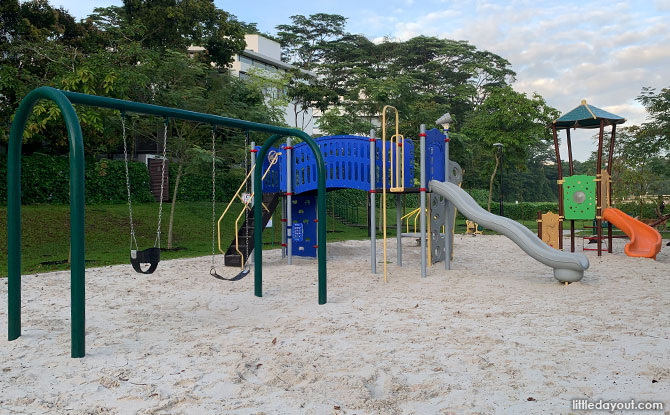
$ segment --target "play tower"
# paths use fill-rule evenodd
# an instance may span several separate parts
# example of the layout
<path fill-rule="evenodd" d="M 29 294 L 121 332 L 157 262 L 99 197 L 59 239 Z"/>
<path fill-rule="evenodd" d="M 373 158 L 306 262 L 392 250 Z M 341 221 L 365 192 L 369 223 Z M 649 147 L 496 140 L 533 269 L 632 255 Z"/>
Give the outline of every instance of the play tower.
<path fill-rule="evenodd" d="M 656 230 L 612 207 L 612 168 L 617 125 L 625 123 L 624 118 L 589 104 L 583 99 L 580 105 L 552 122 L 549 126 L 552 130 L 558 170 L 558 230 L 557 235 L 558 249 L 563 249 L 563 220 L 570 220 L 570 251 L 575 252 L 575 220 L 595 220 L 596 236 L 592 238 L 597 244 L 597 255 L 601 256 L 605 239 L 603 235 L 603 223 L 607 222 L 607 252 L 612 253 L 613 225 L 625 232 L 631 240 L 625 247 L 625 253 L 630 256 L 654 258 L 660 250 L 661 236 Z M 570 129 L 598 129 L 598 144 L 595 176 L 574 174 L 571 136 Z M 564 177 L 560 155 L 558 134 L 560 130 L 565 130 L 567 142 L 569 176 Z M 603 170 L 603 149 L 606 127 L 610 127 L 610 134 L 607 167 Z M 540 222 L 546 221 L 546 216 L 542 215 Z"/>

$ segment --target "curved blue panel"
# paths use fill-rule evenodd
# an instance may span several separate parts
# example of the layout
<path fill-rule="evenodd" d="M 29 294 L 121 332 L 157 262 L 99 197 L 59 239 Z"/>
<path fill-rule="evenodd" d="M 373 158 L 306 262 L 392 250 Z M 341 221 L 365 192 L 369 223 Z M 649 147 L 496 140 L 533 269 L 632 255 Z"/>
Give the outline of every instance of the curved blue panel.
<path fill-rule="evenodd" d="M 366 191 L 370 190 L 370 162 L 369 137 L 341 135 L 321 137 L 316 140 L 322 151 L 326 165 L 326 185 L 328 189 L 349 188 Z M 314 161 L 309 158 L 309 150 L 303 142 L 294 146 L 294 167 L 295 193 L 301 193 L 316 189 L 316 183 L 313 175 L 315 171 Z M 404 142 L 405 148 L 405 187 L 413 187 L 414 177 L 414 143 L 407 138 Z M 377 139 L 376 144 L 377 169 L 376 186 L 381 188 L 381 141 Z M 395 160 L 395 149 L 391 149 L 387 142 L 388 160 Z M 387 175 L 390 170 L 390 161 L 387 164 Z"/>
<path fill-rule="evenodd" d="M 368 137 L 348 135 L 327 136 L 316 139 L 324 158 L 326 170 L 326 185 L 328 189 L 348 188 L 366 191 L 370 190 L 370 149 Z M 293 193 L 297 194 L 317 190 L 316 165 L 310 149 L 304 142 L 294 145 L 293 152 L 293 169 L 292 173 L 293 187 Z M 263 183 L 263 192 L 269 192 L 286 191 L 286 149 L 282 146 L 279 163 L 273 167 Z M 414 144 L 410 138 L 403 141 L 405 173 L 404 187 L 414 187 Z M 381 157 L 382 147 L 381 139 L 375 142 L 376 172 L 375 182 L 377 188 L 382 188 L 382 161 Z M 388 141 L 386 145 L 387 161 L 387 188 L 390 187 L 390 177 L 391 163 L 395 164 L 395 154 L 396 148 L 391 148 Z M 432 138 L 437 146 L 435 150 L 435 168 L 439 167 L 443 158 L 443 136 Z M 263 164 L 264 172 L 269 163 L 266 159 Z M 444 175 L 443 167 L 439 174 Z M 442 153 L 442 160 L 438 157 Z M 439 130 L 430 130 L 440 133 Z M 431 179 L 438 176 L 429 176 Z"/>

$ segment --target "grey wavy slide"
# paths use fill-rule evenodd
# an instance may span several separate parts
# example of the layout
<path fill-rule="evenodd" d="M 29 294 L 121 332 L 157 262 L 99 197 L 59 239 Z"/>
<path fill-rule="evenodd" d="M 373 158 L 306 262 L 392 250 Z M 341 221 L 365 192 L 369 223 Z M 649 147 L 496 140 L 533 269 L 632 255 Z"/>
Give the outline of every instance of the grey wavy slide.
<path fill-rule="evenodd" d="M 589 262 L 586 256 L 580 253 L 570 253 L 559 251 L 547 245 L 525 226 L 513 220 L 493 214 L 485 210 L 461 188 L 451 183 L 435 181 L 429 183 L 430 191 L 437 193 L 453 203 L 463 215 L 486 228 L 493 230 L 504 235 L 513 241 L 527 254 L 536 260 L 554 269 L 554 277 L 561 282 L 575 282 L 582 279 L 584 270 L 588 269 Z"/>

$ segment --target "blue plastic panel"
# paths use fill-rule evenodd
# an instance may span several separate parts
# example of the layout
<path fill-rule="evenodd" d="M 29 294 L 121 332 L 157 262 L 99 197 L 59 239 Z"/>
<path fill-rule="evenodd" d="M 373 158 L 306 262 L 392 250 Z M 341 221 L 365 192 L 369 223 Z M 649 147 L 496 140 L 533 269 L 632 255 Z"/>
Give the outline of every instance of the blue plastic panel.
<path fill-rule="evenodd" d="M 322 153 L 325 163 L 327 189 L 351 188 L 366 191 L 370 190 L 370 149 L 368 137 L 346 135 L 321 137 L 316 139 Z M 316 164 L 313 153 L 306 143 L 299 143 L 293 147 L 293 193 L 297 194 L 317 190 L 317 177 Z M 271 171 L 263 182 L 263 192 L 286 191 L 286 150 L 282 145 L 279 164 L 274 166 Z M 405 172 L 404 179 L 404 187 L 416 187 L 414 179 L 414 144 L 411 139 L 405 139 L 403 143 Z M 434 176 L 442 181 L 444 174 L 443 162 L 444 148 L 443 136 L 439 130 L 432 130 L 428 132 L 434 135 L 431 142 L 435 143 L 434 155 L 436 172 Z M 375 183 L 377 188 L 382 188 L 382 161 L 381 157 L 382 143 L 378 138 L 375 144 L 376 151 L 375 155 L 376 171 Z M 395 148 L 387 141 L 386 145 L 387 161 L 387 188 L 390 187 L 390 174 L 392 162 L 395 171 Z M 264 170 L 268 165 L 267 159 L 264 163 Z M 433 177 L 429 175 L 429 181 Z"/>
<path fill-rule="evenodd" d="M 426 132 L 426 152 L 425 156 L 426 176 L 426 183 L 428 183 L 432 180 L 437 180 L 441 182 L 445 181 L 444 157 L 445 155 L 445 137 L 442 131 L 438 129 L 432 129 Z"/>
<path fill-rule="evenodd" d="M 263 175 L 269 166 L 269 153 L 273 151 L 282 151 L 278 161 L 270 170 L 262 182 L 263 189 L 261 190 L 265 193 L 275 193 L 281 191 L 281 186 L 280 188 L 282 171 L 285 171 L 285 150 L 281 150 L 273 147 L 268 153 L 268 157 L 263 162 Z M 260 151 L 261 146 L 257 146 L 256 149 Z"/>
<path fill-rule="evenodd" d="M 315 220 L 317 216 L 316 209 L 317 205 L 316 196 L 312 195 L 308 196 L 302 195 L 298 195 L 292 197 L 292 237 L 293 255 L 309 257 L 316 257 L 317 249 L 315 248 L 317 236 L 317 224 Z"/>
<path fill-rule="evenodd" d="M 370 155 L 369 138 L 360 136 L 329 136 L 316 139 L 321 150 L 325 162 L 326 174 L 326 185 L 328 189 L 349 188 L 367 191 L 370 189 Z M 317 177 L 316 166 L 311 149 L 304 142 L 294 146 L 294 193 L 300 193 L 317 189 Z M 412 187 L 414 182 L 414 146 L 412 140 L 406 139 L 404 143 L 405 147 L 405 187 Z M 382 183 L 381 168 L 381 140 L 376 140 L 376 154 L 377 172 L 376 179 L 377 187 L 381 187 Z M 391 149 L 387 141 L 387 174 L 390 174 L 390 160 L 395 161 L 395 148 Z M 285 189 L 284 180 L 280 185 Z"/>

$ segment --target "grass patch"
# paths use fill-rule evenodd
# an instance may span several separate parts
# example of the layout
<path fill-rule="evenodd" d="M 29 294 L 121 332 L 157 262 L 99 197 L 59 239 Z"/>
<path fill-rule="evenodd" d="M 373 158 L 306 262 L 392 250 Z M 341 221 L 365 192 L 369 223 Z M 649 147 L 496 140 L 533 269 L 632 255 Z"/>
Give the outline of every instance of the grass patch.
<path fill-rule="evenodd" d="M 69 205 L 22 205 L 22 273 L 26 274 L 68 269 L 70 216 Z M 119 204 L 104 205 L 86 205 L 85 210 L 85 233 L 86 267 L 93 267 L 129 263 L 130 237 L 127 205 Z M 173 226 L 173 250 L 161 252 L 161 259 L 170 259 L 211 255 L 211 204 L 207 202 L 177 202 Z M 158 203 L 133 203 L 133 215 L 139 249 L 153 247 L 156 235 Z M 347 226 L 328 217 L 328 241 L 334 241 L 367 238 L 367 231 Z M 3 206 L 0 210 L 0 276 L 7 277 L 7 209 Z M 234 235 L 234 222 L 242 208 L 242 204 L 234 204 L 222 223 L 222 248 L 226 250 Z M 279 248 L 281 243 L 281 228 L 279 208 L 275 213 L 272 229 L 266 229 L 263 235 L 264 249 Z M 170 204 L 165 204 L 163 214 L 161 246 L 166 248 Z M 217 214 L 222 213 L 223 203 L 218 203 Z"/>
<path fill-rule="evenodd" d="M 26 274 L 68 269 L 69 241 L 69 205 L 28 205 L 22 207 L 22 273 Z M 122 204 L 90 205 L 85 208 L 85 225 L 86 267 L 93 267 L 129 263 L 130 238 L 127 206 Z M 173 250 L 162 253 L 162 259 L 170 259 L 211 255 L 211 204 L 206 202 L 177 202 L 174 221 Z M 137 238 L 140 249 L 153 247 L 156 233 L 158 204 L 153 203 L 133 204 L 133 209 Z M 368 239 L 366 226 L 367 214 L 365 207 L 359 207 L 357 224 L 345 225 L 329 213 L 327 219 L 327 242 Z M 3 206 L 0 210 L 0 276 L 7 276 L 7 209 Z M 234 221 L 242 208 L 242 204 L 234 204 L 222 223 L 222 246 L 225 251 L 234 236 Z M 279 208 L 275 213 L 272 229 L 266 229 L 263 235 L 264 249 L 280 248 L 281 230 L 280 213 Z M 387 206 L 387 238 L 395 237 L 396 208 Z M 161 246 L 166 248 L 170 204 L 166 204 L 164 210 Z M 591 225 L 592 221 L 576 221 L 577 238 L 593 234 L 593 230 L 584 228 Z M 465 233 L 465 219 L 459 215 L 456 222 L 456 233 Z M 519 221 L 532 231 L 537 233 L 537 223 L 533 221 Z M 665 239 L 670 237 L 670 232 L 665 231 L 661 233 Z M 224 204 L 218 204 L 219 215 Z M 569 230 L 569 223 L 565 223 L 565 229 Z M 485 230 L 485 234 L 494 234 L 489 230 Z M 414 231 L 411 223 L 410 232 Z M 614 234 L 622 234 L 617 230 Z M 409 206 L 405 211 L 410 212 Z"/>

